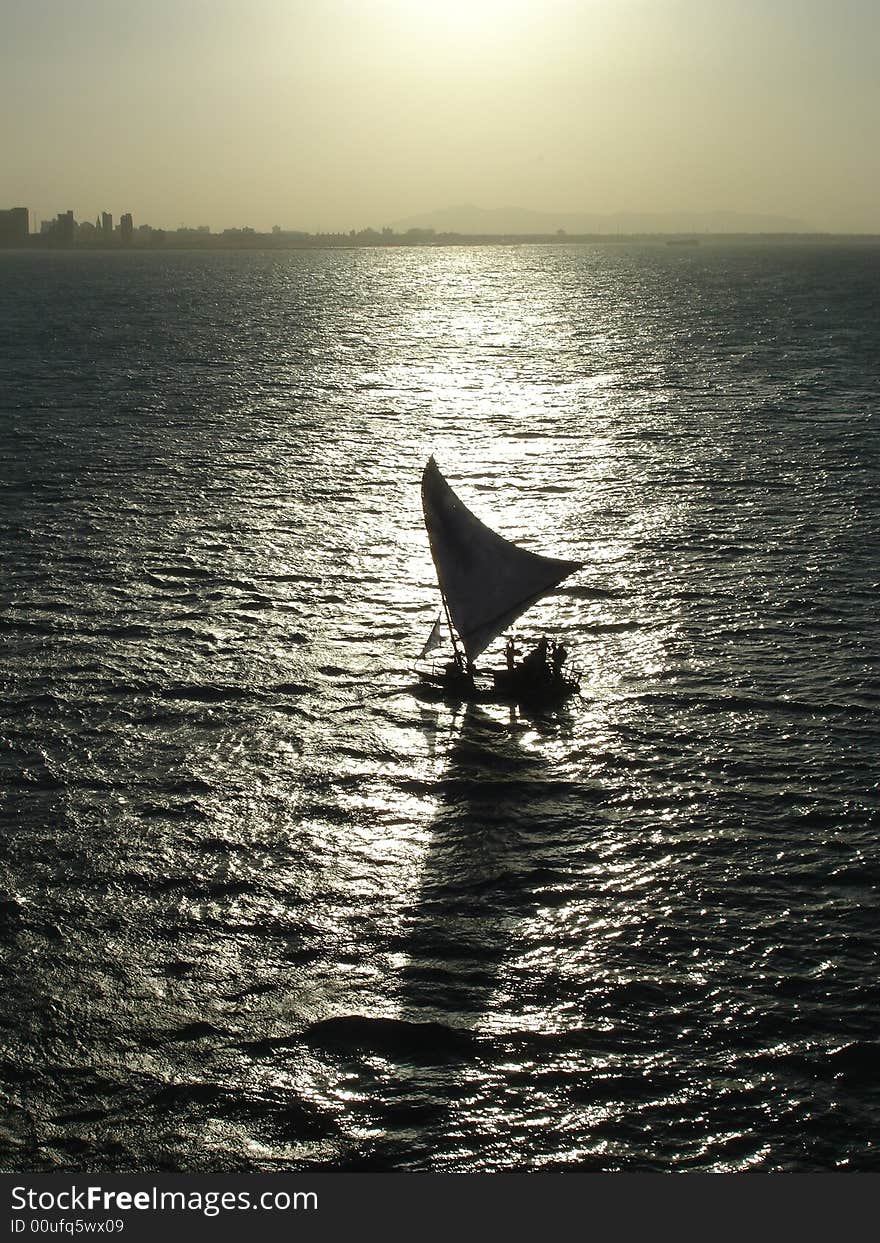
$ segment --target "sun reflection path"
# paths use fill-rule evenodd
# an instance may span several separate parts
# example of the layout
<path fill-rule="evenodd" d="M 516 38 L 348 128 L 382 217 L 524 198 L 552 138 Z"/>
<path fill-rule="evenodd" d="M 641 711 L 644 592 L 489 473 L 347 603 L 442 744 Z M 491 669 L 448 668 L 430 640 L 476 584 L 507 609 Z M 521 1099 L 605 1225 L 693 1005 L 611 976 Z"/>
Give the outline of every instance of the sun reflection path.
<path fill-rule="evenodd" d="M 326 787 L 302 808 L 311 844 L 310 910 L 323 951 L 308 974 L 311 1018 L 361 1016 L 367 1052 L 358 1055 L 356 1074 L 316 1058 L 311 1071 L 365 1138 L 382 1133 L 373 1108 L 379 1083 L 389 1092 L 430 1094 L 427 1077 L 369 1043 L 386 1037 L 376 1021 L 447 1026 L 510 1046 L 511 1062 L 540 1069 L 551 1046 L 556 1070 L 608 1079 L 607 1094 L 625 1094 L 634 1061 L 650 1068 L 651 1010 L 668 1002 L 669 1025 L 684 1034 L 710 977 L 705 960 L 675 942 L 677 905 L 690 901 L 683 853 L 701 786 L 675 741 L 664 692 L 692 678 L 692 637 L 684 628 L 681 585 L 674 577 L 682 549 L 695 545 L 688 468 L 670 464 L 668 397 L 632 387 L 615 333 L 574 315 L 570 302 L 531 315 L 521 282 L 516 298 L 492 297 L 492 266 L 521 262 L 506 252 L 487 257 L 450 252 L 420 260 L 404 293 L 410 316 L 405 336 L 387 350 L 377 335 L 372 362 L 348 349 L 350 384 L 369 397 L 356 425 L 349 420 L 350 390 L 326 398 L 341 438 L 326 445 L 329 475 L 344 473 L 344 520 L 333 532 L 334 592 L 316 586 L 305 658 L 337 720 L 316 723 L 314 749 L 331 766 Z M 586 569 L 528 616 L 529 629 L 562 635 L 584 670 L 583 694 L 568 725 L 550 729 L 489 712 L 480 733 L 455 754 L 461 726 L 449 715 L 432 724 L 405 692 L 406 671 L 436 615 L 438 595 L 419 503 L 419 474 L 432 451 L 464 501 L 495 530 L 540 552 L 587 560 Z M 480 1127 L 490 1162 L 495 1096 L 504 1095 L 508 1120 L 521 1115 L 523 1136 L 554 1115 L 560 1123 L 559 1145 L 586 1152 L 572 1113 L 540 1089 L 529 1107 L 514 1082 L 459 1068 L 451 1074 L 459 1103 L 445 1118 L 465 1153 L 467 1126 Z M 616 1108 L 584 1099 L 592 1120 L 591 1152 L 613 1151 Z M 354 455 L 364 463 L 356 482 L 346 472 Z M 699 814 L 711 823 L 712 809 L 704 798 Z M 371 701 L 370 687 L 396 694 Z"/>

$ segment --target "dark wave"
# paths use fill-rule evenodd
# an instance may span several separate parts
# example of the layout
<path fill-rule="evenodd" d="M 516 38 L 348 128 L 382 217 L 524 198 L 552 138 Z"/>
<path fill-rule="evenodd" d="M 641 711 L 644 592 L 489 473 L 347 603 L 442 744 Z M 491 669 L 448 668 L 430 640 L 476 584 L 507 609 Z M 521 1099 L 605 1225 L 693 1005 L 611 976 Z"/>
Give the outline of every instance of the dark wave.
<path fill-rule="evenodd" d="M 421 1061 L 433 1061 L 472 1056 L 475 1048 L 472 1033 L 435 1022 L 416 1022 L 404 1020 L 348 1015 L 331 1018 L 312 1024 L 303 1035 L 307 1044 L 336 1053 L 361 1053 L 368 1052 Z"/>

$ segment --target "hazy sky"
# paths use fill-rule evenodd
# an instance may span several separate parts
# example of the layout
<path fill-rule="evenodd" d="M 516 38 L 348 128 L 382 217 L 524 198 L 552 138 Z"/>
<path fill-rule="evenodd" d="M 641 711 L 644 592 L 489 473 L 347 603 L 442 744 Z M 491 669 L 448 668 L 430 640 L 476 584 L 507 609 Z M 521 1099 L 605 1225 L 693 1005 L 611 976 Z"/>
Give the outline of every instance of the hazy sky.
<path fill-rule="evenodd" d="M 324 229 L 380 226 L 426 210 L 466 202 L 567 212 L 727 210 L 797 216 L 816 229 L 880 232 L 880 2 L 876 0 L 64 0 L 0 0 L 0 207 L 24 204 L 43 218 L 72 207 L 78 219 L 93 219 L 99 210 L 133 211 L 136 223 Z"/>

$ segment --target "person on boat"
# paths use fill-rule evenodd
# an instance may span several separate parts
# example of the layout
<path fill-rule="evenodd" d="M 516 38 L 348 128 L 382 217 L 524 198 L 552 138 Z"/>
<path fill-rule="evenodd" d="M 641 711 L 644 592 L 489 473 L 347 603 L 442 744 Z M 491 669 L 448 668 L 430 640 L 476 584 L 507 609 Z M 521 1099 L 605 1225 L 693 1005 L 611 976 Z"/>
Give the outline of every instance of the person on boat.
<path fill-rule="evenodd" d="M 453 660 L 445 666 L 445 676 L 452 681 L 466 681 L 472 684 L 476 670 L 473 662 L 467 661 L 464 654 L 456 650 Z"/>
<path fill-rule="evenodd" d="M 513 672 L 515 667 L 516 657 L 516 649 L 513 636 L 509 636 L 506 643 L 505 652 L 507 667 L 508 671 Z"/>
<path fill-rule="evenodd" d="M 520 667 L 527 676 L 537 682 L 549 681 L 551 675 L 548 657 L 548 640 L 546 636 L 542 636 L 535 648 L 524 657 Z"/>
<path fill-rule="evenodd" d="M 558 679 L 561 675 L 562 666 L 568 654 L 567 649 L 561 644 L 554 644 L 552 659 L 552 669 L 554 679 Z"/>

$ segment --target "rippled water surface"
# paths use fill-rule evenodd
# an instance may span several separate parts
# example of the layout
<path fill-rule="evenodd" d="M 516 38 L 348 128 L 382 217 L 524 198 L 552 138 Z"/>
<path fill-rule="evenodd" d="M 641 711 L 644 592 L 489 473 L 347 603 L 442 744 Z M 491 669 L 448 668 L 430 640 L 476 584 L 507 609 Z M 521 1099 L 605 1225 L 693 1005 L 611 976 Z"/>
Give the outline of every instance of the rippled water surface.
<path fill-rule="evenodd" d="M 878 1169 L 878 1083 L 878 432 L 880 250 L 870 247 L 604 246 L 273 252 L 268 254 L 0 254 L 2 748 L 0 911 L 6 978 L 2 1016 L 5 1169 L 655 1169 Z M 587 565 L 520 627 L 563 637 L 584 670 L 583 696 L 558 713 L 535 717 L 427 702 L 413 693 L 412 662 L 436 614 L 437 594 L 421 517 L 418 477 L 431 451 L 465 502 L 505 536 Z"/>

